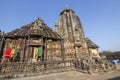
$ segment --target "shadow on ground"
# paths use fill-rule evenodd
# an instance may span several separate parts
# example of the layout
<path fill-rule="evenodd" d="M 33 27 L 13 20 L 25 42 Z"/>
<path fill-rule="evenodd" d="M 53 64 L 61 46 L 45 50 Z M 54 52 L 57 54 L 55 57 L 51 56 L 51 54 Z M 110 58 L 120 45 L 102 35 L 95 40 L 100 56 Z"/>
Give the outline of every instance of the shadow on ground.
<path fill-rule="evenodd" d="M 120 77 L 114 77 L 116 78 L 107 79 L 110 80 L 120 80 Z"/>

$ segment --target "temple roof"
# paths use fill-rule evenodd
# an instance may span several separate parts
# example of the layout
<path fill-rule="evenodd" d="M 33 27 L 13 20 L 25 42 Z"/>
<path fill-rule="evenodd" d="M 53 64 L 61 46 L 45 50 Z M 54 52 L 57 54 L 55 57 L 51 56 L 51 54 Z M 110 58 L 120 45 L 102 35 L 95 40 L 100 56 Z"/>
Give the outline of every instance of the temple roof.
<path fill-rule="evenodd" d="M 28 35 L 36 36 L 34 35 L 38 36 L 41 36 L 49 38 L 57 38 L 55 39 L 62 38 L 55 32 L 51 30 L 53 29 L 51 29 L 46 25 L 42 19 L 38 18 L 33 22 L 31 23 L 21 27 L 20 29 L 16 29 L 12 31 L 7 33 L 6 35 L 5 33 L 5 37 L 9 37 L 20 36 L 30 36 Z"/>
<path fill-rule="evenodd" d="M 87 41 L 88 48 L 99 48 L 99 46 L 97 45 L 92 41 L 88 38 L 86 38 L 86 43 Z"/>
<path fill-rule="evenodd" d="M 63 12 L 62 10 L 60 14 L 61 16 L 64 12 L 68 12 L 72 11 L 70 12 L 75 13 L 72 9 L 68 8 L 64 9 Z"/>

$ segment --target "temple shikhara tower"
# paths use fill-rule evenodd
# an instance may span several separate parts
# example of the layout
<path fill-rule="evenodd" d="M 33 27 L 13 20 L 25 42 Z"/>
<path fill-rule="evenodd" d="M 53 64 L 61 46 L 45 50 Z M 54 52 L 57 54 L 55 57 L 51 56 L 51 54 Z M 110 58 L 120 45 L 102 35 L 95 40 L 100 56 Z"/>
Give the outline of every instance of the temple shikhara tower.
<path fill-rule="evenodd" d="M 56 27 L 55 31 L 63 38 L 64 42 L 64 53 L 65 59 L 77 58 L 80 59 L 78 58 L 83 58 L 89 56 L 87 43 L 85 37 L 85 36 L 81 22 L 79 18 L 72 9 L 64 9 L 60 14 L 58 21 L 55 26 L 56 26 Z"/>

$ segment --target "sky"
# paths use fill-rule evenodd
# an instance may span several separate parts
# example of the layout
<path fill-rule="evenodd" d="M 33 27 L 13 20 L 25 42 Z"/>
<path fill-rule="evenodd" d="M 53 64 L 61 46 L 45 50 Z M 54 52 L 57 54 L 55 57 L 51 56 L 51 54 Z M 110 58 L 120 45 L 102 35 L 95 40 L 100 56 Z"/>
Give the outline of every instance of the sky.
<path fill-rule="evenodd" d="M 120 0 L 0 0 L 0 30 L 5 31 L 5 33 L 9 32 L 14 29 L 22 27 L 24 25 L 28 24 L 32 22 L 39 17 L 44 20 L 44 21 L 48 26 L 54 30 L 55 26 L 54 26 L 56 21 L 58 20 L 60 12 L 64 9 L 66 8 L 70 8 L 75 11 L 76 15 L 78 15 L 82 23 L 82 24 L 86 37 L 88 37 L 99 46 L 99 51 L 120 51 Z"/>

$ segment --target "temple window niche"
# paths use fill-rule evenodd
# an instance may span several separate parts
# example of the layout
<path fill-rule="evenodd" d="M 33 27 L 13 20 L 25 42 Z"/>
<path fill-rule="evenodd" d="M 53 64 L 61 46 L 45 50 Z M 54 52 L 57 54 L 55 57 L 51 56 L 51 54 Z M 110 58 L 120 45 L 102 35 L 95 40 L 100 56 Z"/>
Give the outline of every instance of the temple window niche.
<path fill-rule="evenodd" d="M 78 32 L 78 30 L 79 29 L 75 28 L 75 31 Z"/>
<path fill-rule="evenodd" d="M 77 33 L 78 29 L 78 25 L 75 26 L 75 30 Z"/>
<path fill-rule="evenodd" d="M 75 33 L 78 34 L 79 34 L 79 28 L 76 24 L 75 29 Z"/>
<path fill-rule="evenodd" d="M 75 40 L 79 41 L 80 40 L 80 36 L 79 38 L 80 35 L 79 32 L 79 28 L 77 24 L 75 27 L 75 31 L 74 29 L 75 33 Z"/>

